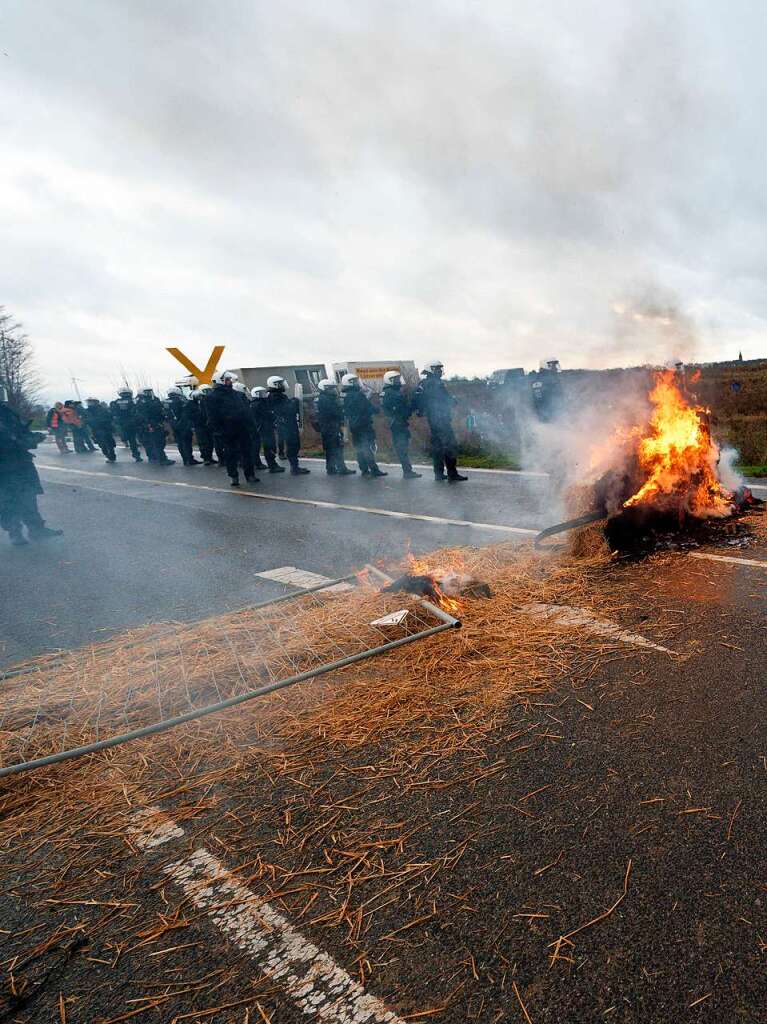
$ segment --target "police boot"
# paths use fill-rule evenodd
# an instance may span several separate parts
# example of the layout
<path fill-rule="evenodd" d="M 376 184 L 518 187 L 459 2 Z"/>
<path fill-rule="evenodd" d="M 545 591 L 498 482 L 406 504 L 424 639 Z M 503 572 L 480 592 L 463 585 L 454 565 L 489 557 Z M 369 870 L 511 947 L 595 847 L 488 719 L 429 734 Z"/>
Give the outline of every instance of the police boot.
<path fill-rule="evenodd" d="M 17 527 L 9 530 L 9 535 L 10 543 L 15 546 L 24 546 L 28 544 L 28 540 L 24 536 L 21 527 Z"/>
<path fill-rule="evenodd" d="M 250 476 L 246 476 L 246 482 L 250 484 L 260 483 L 260 479 L 258 478 L 254 475 L 248 475 Z"/>
<path fill-rule="evenodd" d="M 269 462 L 269 473 L 285 473 L 285 468 L 279 465 L 278 465 L 276 461 Z"/>
<path fill-rule="evenodd" d="M 371 462 L 370 475 L 375 478 L 388 476 L 387 472 L 381 470 L 375 462 Z"/>
<path fill-rule="evenodd" d="M 61 536 L 63 535 L 63 530 L 50 528 L 44 525 L 34 527 L 28 527 L 28 532 L 31 539 L 36 541 L 49 539 Z"/>
<path fill-rule="evenodd" d="M 467 481 L 468 477 L 457 472 L 457 460 L 454 458 L 445 459 L 448 473 L 448 482 L 460 482 Z"/>
<path fill-rule="evenodd" d="M 337 474 L 343 476 L 356 474 L 356 470 L 347 466 L 344 464 L 342 464 L 337 471 Z"/>
<path fill-rule="evenodd" d="M 304 475 L 308 475 L 311 471 L 307 468 L 296 465 L 291 467 L 290 473 L 295 476 Z"/>
<path fill-rule="evenodd" d="M 403 469 L 403 479 L 419 479 L 423 475 L 415 471 L 411 468 Z"/>
<path fill-rule="evenodd" d="M 239 475 L 230 477 L 230 487 L 240 487 Z"/>

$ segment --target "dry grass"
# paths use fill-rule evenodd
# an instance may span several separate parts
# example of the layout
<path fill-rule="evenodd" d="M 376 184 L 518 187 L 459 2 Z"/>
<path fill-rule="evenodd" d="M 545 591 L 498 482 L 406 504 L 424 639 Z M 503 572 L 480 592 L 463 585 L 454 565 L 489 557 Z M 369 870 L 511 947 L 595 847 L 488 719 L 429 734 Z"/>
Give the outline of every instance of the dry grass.
<path fill-rule="evenodd" d="M 479 827 L 468 818 L 478 787 L 492 784 L 530 744 L 558 743 L 556 719 L 548 713 L 551 688 L 564 679 L 586 681 L 604 662 L 635 655 L 617 640 L 589 637 L 576 629 L 531 617 L 520 610 L 528 603 L 569 604 L 621 619 L 625 610 L 604 585 L 607 557 L 550 559 L 505 544 L 491 549 L 436 552 L 429 560 L 434 567 L 456 563 L 492 583 L 492 599 L 464 601 L 462 627 L 385 655 L 114 751 L 2 781 L 0 843 L 7 858 L 24 864 L 24 900 L 46 899 L 49 934 L 59 935 L 74 901 L 88 901 L 96 891 L 104 902 L 87 906 L 89 934 L 99 936 L 105 960 L 158 948 L 172 930 L 173 943 L 194 942 L 194 914 L 183 900 L 147 919 L 141 900 L 130 897 L 145 868 L 142 859 L 134 860 L 126 826 L 133 808 L 156 802 L 171 807 L 174 820 L 205 839 L 259 893 L 289 914 L 299 927 L 330 929 L 365 984 L 377 959 L 409 936 L 403 928 L 431 918 L 460 898 L 449 894 L 465 853 L 500 827 L 487 820 Z M 128 684 L 153 708 L 155 677 L 149 669 L 149 650 L 165 682 L 168 701 L 215 674 L 218 690 L 240 686 L 246 650 L 262 627 L 264 645 L 279 637 L 285 660 L 272 663 L 273 674 L 347 648 L 351 628 L 403 603 L 403 597 L 360 592 L 285 606 L 267 628 L 248 611 L 187 626 L 169 624 L 149 632 L 135 631 L 62 659 L 64 664 L 42 660 L 34 677 L 35 703 L 48 686 L 51 706 L 58 707 L 67 685 L 78 685 L 79 736 L 93 728 L 93 716 L 86 713 L 88 688 L 104 677 L 122 701 Z M 198 992 L 216 1005 L 219 977 Z M 529 815 L 523 803 L 507 813 Z M 37 934 L 21 950 L 47 939 Z"/>

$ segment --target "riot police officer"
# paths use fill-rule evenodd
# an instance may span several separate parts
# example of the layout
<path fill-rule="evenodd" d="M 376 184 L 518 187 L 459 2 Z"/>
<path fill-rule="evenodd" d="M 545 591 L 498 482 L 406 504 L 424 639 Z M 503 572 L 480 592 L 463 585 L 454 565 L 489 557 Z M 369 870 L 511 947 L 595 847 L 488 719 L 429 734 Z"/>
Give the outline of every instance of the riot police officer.
<path fill-rule="evenodd" d="M 166 416 L 163 404 L 155 395 L 152 388 L 147 387 L 142 390 L 137 398 L 136 409 L 138 432 L 150 463 L 166 466 L 173 464 L 175 460 L 169 459 L 165 453 L 166 433 L 165 426 Z"/>
<path fill-rule="evenodd" d="M 376 411 L 371 401 L 361 388 L 359 378 L 356 374 L 345 374 L 342 380 L 344 415 L 349 427 L 362 477 L 375 478 L 389 475 L 378 467 L 375 457 L 376 438 L 373 420 Z"/>
<path fill-rule="evenodd" d="M 42 540 L 62 535 L 63 531 L 47 527 L 38 510 L 37 497 L 44 492 L 30 451 L 45 439 L 45 433 L 30 431 L 29 427 L 9 405 L 5 387 L 0 384 L 0 527 L 8 533 L 12 544 L 16 546 L 26 545 L 28 541 L 23 532 L 25 525 L 30 540 Z"/>
<path fill-rule="evenodd" d="M 107 462 L 112 463 L 116 462 L 115 440 L 113 429 L 113 419 L 111 409 L 96 398 L 86 398 L 86 408 L 83 411 L 83 421 L 88 428 L 92 436 L 104 455 Z"/>
<path fill-rule="evenodd" d="M 214 450 L 214 437 L 208 422 L 205 400 L 205 396 L 211 392 L 211 386 L 207 384 L 201 384 L 192 392 L 192 403 L 190 412 L 194 433 L 204 464 L 208 466 L 217 464 L 217 460 L 213 458 Z M 217 449 L 216 453 L 221 460 L 224 456 Z"/>
<path fill-rule="evenodd" d="M 184 465 L 189 466 L 202 464 L 193 456 L 194 404 L 191 400 L 186 398 L 180 388 L 174 387 L 168 390 L 167 408 L 170 425 Z"/>
<path fill-rule="evenodd" d="M 268 377 L 266 402 L 274 423 L 277 438 L 284 438 L 286 454 L 290 467 L 291 475 L 306 475 L 311 471 L 299 465 L 300 437 L 299 421 L 300 413 L 299 403 L 297 399 L 289 397 L 286 391 L 286 381 L 281 376 Z M 274 443 L 275 438 L 273 433 L 269 440 L 270 448 L 264 450 L 271 467 L 275 455 Z"/>
<path fill-rule="evenodd" d="M 402 378 L 398 371 L 387 371 L 384 375 L 384 385 L 382 393 L 382 408 L 389 421 L 393 446 L 402 466 L 404 480 L 420 478 L 421 474 L 414 471 L 409 456 L 410 431 L 409 420 L 415 409 L 413 400 L 403 387 Z"/>
<path fill-rule="evenodd" d="M 357 472 L 346 466 L 344 459 L 344 439 L 343 435 L 344 417 L 343 407 L 338 392 L 338 384 L 328 379 L 322 379 L 318 385 L 319 393 L 315 404 L 317 425 L 321 437 L 326 464 L 327 475 L 350 475 Z"/>
<path fill-rule="evenodd" d="M 271 421 L 267 404 L 268 390 L 262 386 L 255 386 L 250 391 L 251 446 L 254 468 L 261 470 L 269 468 L 270 472 L 279 472 L 284 470 L 278 466 L 273 470 L 269 464 L 261 459 L 261 451 L 263 446 L 265 458 L 268 458 L 266 452 L 269 435 L 274 433 L 274 425 Z"/>
<path fill-rule="evenodd" d="M 137 441 L 138 427 L 138 414 L 131 389 L 125 388 L 118 392 L 118 397 L 109 404 L 114 418 L 118 425 L 121 435 L 131 451 L 133 459 L 137 462 L 143 461 Z"/>
<path fill-rule="evenodd" d="M 208 422 L 214 437 L 222 443 L 227 472 L 232 487 L 240 487 L 239 468 L 241 464 L 247 483 L 258 483 L 254 474 L 251 451 L 251 427 L 249 406 L 246 397 L 233 388 L 238 379 L 235 374 L 225 371 L 215 377 L 213 389 L 207 393 L 204 399 Z"/>
<path fill-rule="evenodd" d="M 452 425 L 452 413 L 455 401 L 448 391 L 442 379 L 444 368 L 441 360 L 434 360 L 426 364 L 422 382 L 416 394 L 417 411 L 428 419 L 431 435 L 431 448 L 435 480 L 455 482 L 466 481 L 467 477 L 460 474 L 457 469 L 457 444 Z"/>

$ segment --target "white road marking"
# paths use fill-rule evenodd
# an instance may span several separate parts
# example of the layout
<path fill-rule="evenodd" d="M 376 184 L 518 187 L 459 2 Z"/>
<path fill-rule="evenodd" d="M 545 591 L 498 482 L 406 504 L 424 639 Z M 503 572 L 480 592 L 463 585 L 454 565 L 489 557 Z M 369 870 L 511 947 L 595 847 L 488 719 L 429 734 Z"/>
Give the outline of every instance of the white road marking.
<path fill-rule="evenodd" d="M 376 997 L 369 994 L 327 954 L 307 939 L 279 912 L 236 879 L 228 869 L 204 848 L 199 848 L 190 855 L 164 866 L 162 870 L 179 886 L 194 905 L 208 913 L 212 921 L 236 946 L 257 960 L 264 973 L 280 982 L 306 1018 L 337 1024 L 405 1024 Z M 135 813 L 131 829 L 138 845 L 146 851 L 185 834 L 182 828 L 163 816 L 159 808 L 150 807 Z"/>
<path fill-rule="evenodd" d="M 290 585 L 302 589 L 310 589 L 324 582 L 328 582 L 331 578 L 305 570 L 301 570 L 291 566 L 283 567 L 256 573 L 254 575 L 270 580 Z M 340 583 L 328 588 L 326 592 L 348 591 L 354 589 L 350 583 Z"/>
<path fill-rule="evenodd" d="M 319 508 L 354 512 L 403 520 L 420 521 L 443 526 L 457 526 L 525 536 L 536 536 L 540 530 L 512 526 L 503 524 L 492 524 L 411 513 L 373 507 L 369 507 L 304 498 L 297 498 L 281 495 L 269 494 L 167 480 L 157 481 L 131 475 L 70 469 L 38 462 L 39 468 L 51 471 L 105 479 L 115 479 L 128 480 L 154 487 L 174 487 L 208 491 L 228 494 L 233 497 L 248 498 L 265 501 L 273 501 Z"/>
<path fill-rule="evenodd" d="M 759 560 L 730 556 L 718 555 L 702 552 L 690 552 L 689 555 L 693 558 L 716 561 L 734 564 L 738 564 L 758 567 L 763 569 L 767 569 L 767 560 Z"/>
<path fill-rule="evenodd" d="M 537 603 L 522 605 L 522 611 L 540 618 L 549 619 L 560 625 L 581 627 L 587 632 L 620 640 L 625 643 L 673 655 L 671 650 L 655 643 L 640 635 L 625 630 L 618 624 L 595 616 L 586 609 Z"/>
<path fill-rule="evenodd" d="M 752 491 L 767 491 L 767 485 L 747 484 L 746 486 Z"/>
<path fill-rule="evenodd" d="M 144 850 L 151 850 L 177 838 L 184 837 L 184 831 L 172 821 L 165 816 L 160 808 L 156 806 L 150 806 L 134 812 L 133 819 L 129 826 L 129 833 L 139 847 Z"/>

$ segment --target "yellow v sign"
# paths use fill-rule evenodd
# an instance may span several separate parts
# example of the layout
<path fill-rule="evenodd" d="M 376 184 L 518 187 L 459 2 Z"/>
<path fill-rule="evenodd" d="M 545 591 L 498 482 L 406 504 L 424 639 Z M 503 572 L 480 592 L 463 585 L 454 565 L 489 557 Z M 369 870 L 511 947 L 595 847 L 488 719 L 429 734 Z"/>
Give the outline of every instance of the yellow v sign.
<path fill-rule="evenodd" d="M 200 384 L 210 384 L 221 356 L 224 350 L 224 346 L 215 346 L 204 369 L 200 369 L 185 355 L 177 347 L 168 347 L 167 351 L 175 358 L 193 375 L 197 378 Z"/>

